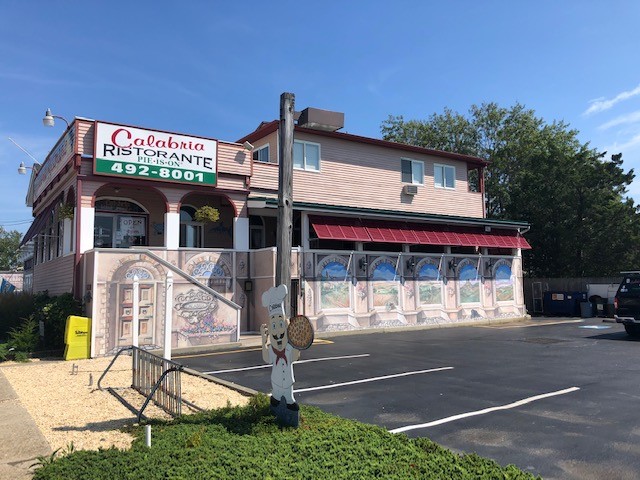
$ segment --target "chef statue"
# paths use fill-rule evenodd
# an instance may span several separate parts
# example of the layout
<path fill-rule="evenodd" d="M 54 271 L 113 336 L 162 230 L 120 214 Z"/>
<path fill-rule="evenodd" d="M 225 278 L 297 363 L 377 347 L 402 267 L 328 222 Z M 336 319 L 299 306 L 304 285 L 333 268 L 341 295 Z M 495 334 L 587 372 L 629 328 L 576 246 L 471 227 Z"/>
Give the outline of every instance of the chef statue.
<path fill-rule="evenodd" d="M 294 348 L 289 341 L 287 328 L 289 323 L 285 316 L 284 301 L 287 294 L 287 287 L 283 284 L 265 291 L 262 296 L 262 305 L 267 308 L 270 319 L 269 323 L 261 325 L 262 343 L 262 355 L 264 362 L 272 364 L 271 381 L 272 388 L 271 409 L 281 424 L 298 427 L 299 407 L 293 395 L 294 376 L 293 371 L 293 363 L 300 358 L 300 351 Z"/>

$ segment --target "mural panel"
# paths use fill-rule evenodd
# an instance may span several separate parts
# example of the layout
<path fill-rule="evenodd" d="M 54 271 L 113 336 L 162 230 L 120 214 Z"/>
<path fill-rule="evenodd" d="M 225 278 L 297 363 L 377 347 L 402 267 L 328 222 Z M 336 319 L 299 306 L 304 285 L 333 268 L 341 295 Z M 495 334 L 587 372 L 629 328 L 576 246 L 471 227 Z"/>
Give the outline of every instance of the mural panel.
<path fill-rule="evenodd" d="M 494 274 L 495 296 L 497 302 L 514 301 L 514 278 L 511 267 L 511 262 L 504 260 L 499 260 L 494 267 Z"/>
<path fill-rule="evenodd" d="M 476 263 L 469 259 L 463 259 L 458 266 L 458 278 L 459 298 L 460 304 L 471 303 L 480 303 L 480 279 Z"/>
<path fill-rule="evenodd" d="M 320 278 L 319 285 L 320 309 L 350 308 L 350 276 L 347 270 L 347 260 L 343 257 L 335 255 L 324 257 L 318 264 L 317 270 Z"/>
<path fill-rule="evenodd" d="M 399 295 L 398 282 L 399 277 L 397 274 L 394 261 L 387 257 L 380 257 L 373 262 L 371 268 L 371 275 L 370 282 L 372 286 L 373 302 L 373 307 L 385 307 L 388 311 L 397 308 Z"/>
<path fill-rule="evenodd" d="M 442 286 L 441 273 L 439 269 L 439 260 L 428 258 L 421 261 L 418 265 L 417 273 L 418 281 L 418 286 L 420 303 L 426 305 L 441 304 L 443 303 L 442 294 Z"/>

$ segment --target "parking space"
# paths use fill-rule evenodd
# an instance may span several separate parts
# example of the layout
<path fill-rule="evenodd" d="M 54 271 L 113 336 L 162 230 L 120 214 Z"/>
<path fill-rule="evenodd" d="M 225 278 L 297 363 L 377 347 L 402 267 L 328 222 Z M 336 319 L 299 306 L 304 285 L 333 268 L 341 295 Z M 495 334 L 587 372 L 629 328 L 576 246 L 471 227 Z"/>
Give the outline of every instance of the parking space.
<path fill-rule="evenodd" d="M 620 325 L 604 323 L 599 319 L 580 320 L 540 319 L 528 324 L 457 328 L 341 336 L 305 351 L 295 366 L 295 396 L 300 403 L 318 406 L 337 415 L 379 425 L 391 431 L 403 432 L 410 436 L 425 436 L 453 450 L 478 453 L 504 464 L 512 463 L 547 478 L 603 478 L 637 478 L 640 471 L 640 427 L 635 410 L 640 401 L 640 365 L 638 361 L 640 342 L 630 339 Z M 193 368 L 263 392 L 270 391 L 269 367 L 262 364 L 260 350 L 255 350 L 178 359 Z"/>

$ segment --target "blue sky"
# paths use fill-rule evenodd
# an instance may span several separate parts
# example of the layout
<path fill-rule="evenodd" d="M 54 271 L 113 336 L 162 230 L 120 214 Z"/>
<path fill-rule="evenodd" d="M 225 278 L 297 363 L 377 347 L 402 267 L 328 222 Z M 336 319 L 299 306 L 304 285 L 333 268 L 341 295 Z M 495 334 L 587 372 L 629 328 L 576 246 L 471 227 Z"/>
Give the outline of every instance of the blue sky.
<path fill-rule="evenodd" d="M 345 132 L 380 138 L 380 125 L 390 114 L 422 119 L 447 107 L 465 113 L 472 104 L 494 101 L 505 107 L 521 102 L 549 122 L 561 119 L 580 131 L 580 139 L 610 153 L 622 152 L 625 167 L 640 170 L 640 63 L 638 59 L 640 2 L 632 1 L 500 1 L 350 1 L 300 2 L 286 1 L 92 2 L 0 0 L 0 164 L 4 173 L 0 178 L 3 204 L 0 226 L 25 232 L 32 214 L 24 205 L 29 177 L 17 175 L 18 163 L 31 160 L 6 138 L 10 137 L 42 161 L 64 129 L 60 124 L 46 130 L 40 122 L 46 108 L 69 119 L 77 116 L 234 141 L 255 128 L 260 121 L 278 118 L 280 93 L 294 92 L 298 111 L 308 106 L 345 112 Z M 640 179 L 633 184 L 630 194 L 640 202 Z"/>

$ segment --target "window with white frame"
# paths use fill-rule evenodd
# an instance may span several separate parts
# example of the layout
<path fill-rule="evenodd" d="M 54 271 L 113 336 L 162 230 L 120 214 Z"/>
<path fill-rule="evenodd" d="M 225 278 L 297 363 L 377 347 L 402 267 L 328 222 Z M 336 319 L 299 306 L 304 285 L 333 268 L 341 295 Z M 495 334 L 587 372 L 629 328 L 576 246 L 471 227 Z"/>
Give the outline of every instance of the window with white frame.
<path fill-rule="evenodd" d="M 320 144 L 302 141 L 294 141 L 293 162 L 294 168 L 315 171 L 320 171 Z"/>
<path fill-rule="evenodd" d="M 401 161 L 401 181 L 404 183 L 409 183 L 417 185 L 424 185 L 424 163 L 420 161 L 402 158 Z"/>
<path fill-rule="evenodd" d="M 455 189 L 455 167 L 449 165 L 435 164 L 434 167 L 434 181 L 435 187 L 440 188 Z"/>
<path fill-rule="evenodd" d="M 256 161 L 260 162 L 267 163 L 270 161 L 270 157 L 269 144 L 268 144 L 254 150 L 253 153 L 253 160 Z"/>

